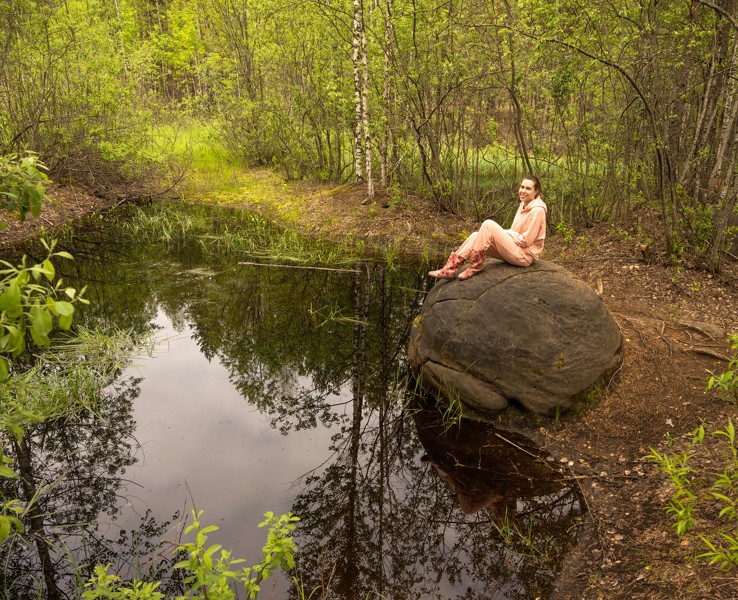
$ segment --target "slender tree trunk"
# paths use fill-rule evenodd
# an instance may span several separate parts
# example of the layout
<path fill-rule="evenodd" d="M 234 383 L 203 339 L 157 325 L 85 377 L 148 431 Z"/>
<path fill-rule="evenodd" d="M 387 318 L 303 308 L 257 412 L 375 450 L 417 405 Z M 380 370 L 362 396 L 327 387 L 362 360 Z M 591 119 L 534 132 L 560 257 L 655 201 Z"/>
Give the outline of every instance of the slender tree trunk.
<path fill-rule="evenodd" d="M 362 91 L 363 85 L 361 62 L 362 33 L 361 0 L 353 0 L 353 30 L 352 43 L 353 51 L 352 55 L 354 82 L 354 105 L 355 113 L 354 136 L 354 160 L 356 179 L 359 183 L 364 182 L 364 155 L 362 139 L 363 123 L 363 95 Z"/>
<path fill-rule="evenodd" d="M 128 73 L 128 68 L 122 32 L 121 23 L 122 23 L 121 16 L 119 0 L 114 0 L 114 3 L 117 21 L 117 41 L 120 43 L 118 51 L 120 55 L 122 65 L 124 74 L 127 75 Z"/>
<path fill-rule="evenodd" d="M 390 331 L 391 314 L 392 304 L 387 284 L 387 268 L 384 264 L 378 274 L 379 292 L 381 296 L 381 308 L 379 316 L 379 327 L 382 334 L 380 342 L 380 369 L 378 386 L 379 398 L 379 479 L 377 493 L 378 518 L 377 554 L 376 558 L 377 568 L 377 579 L 383 587 L 385 581 L 383 556 L 384 552 L 385 512 L 385 489 L 389 488 L 387 438 L 389 397 L 388 392 L 391 387 L 391 366 L 393 354 L 389 345 L 392 338 Z M 384 590 L 381 586 L 377 593 L 383 594 Z"/>
<path fill-rule="evenodd" d="M 738 105 L 736 79 L 738 75 L 737 63 L 738 43 L 733 43 L 733 50 L 729 65 L 725 69 L 734 75 L 727 79 L 726 91 L 724 98 L 723 117 L 718 133 L 718 142 L 709 181 L 711 187 L 722 187 L 730 170 L 733 152 L 729 151 L 735 139 L 736 123 L 738 116 Z"/>
<path fill-rule="evenodd" d="M 393 112 L 391 102 L 391 86 L 393 35 L 392 8 L 392 0 L 386 0 L 385 7 L 384 51 L 383 55 L 384 59 L 383 73 L 384 77 L 383 84 L 383 102 L 385 110 L 385 119 L 380 150 L 380 186 L 385 189 L 390 185 L 388 164 L 389 160 L 389 152 L 391 131 L 393 123 Z"/>
<path fill-rule="evenodd" d="M 371 267 L 367 264 L 365 268 L 360 268 L 355 278 L 354 297 L 355 318 L 352 381 L 353 405 L 349 455 L 350 467 L 350 476 L 348 484 L 345 534 L 346 538 L 345 553 L 345 567 L 340 575 L 339 590 L 347 597 L 356 597 L 356 587 L 359 569 L 358 542 L 359 457 L 367 365 L 366 356 L 369 303 L 371 295 Z"/>
<path fill-rule="evenodd" d="M 30 524 L 29 532 L 34 539 L 42 569 L 46 591 L 46 600 L 61 600 L 63 596 L 56 582 L 57 577 L 44 530 L 43 512 L 39 506 L 37 496 L 37 490 L 34 479 L 29 442 L 25 438 L 19 442 L 13 444 L 16 455 L 22 488 L 26 503 L 33 503 L 27 512 Z"/>
<path fill-rule="evenodd" d="M 734 215 L 738 199 L 736 195 L 736 168 L 738 161 L 738 82 L 738 29 L 734 34 L 733 47 L 730 62 L 727 66 L 728 76 L 725 87 L 723 117 L 720 127 L 715 158 L 708 183 L 710 190 L 714 190 L 718 197 L 717 204 L 718 208 L 709 258 L 710 271 L 719 272 L 721 268 L 725 243 L 731 217 Z"/>
<path fill-rule="evenodd" d="M 248 0 L 242 0 L 238 3 L 234 0 L 212 0 L 210 4 L 213 11 L 219 18 L 211 21 L 222 33 L 228 45 L 229 50 L 234 54 L 237 66 L 237 90 L 245 90 L 247 98 L 253 98 L 256 92 L 254 83 L 253 64 L 253 53 L 251 37 L 251 27 Z"/>
<path fill-rule="evenodd" d="M 515 63 L 515 53 L 513 33 L 511 29 L 507 34 L 510 57 L 510 84 L 508 87 L 508 91 L 513 104 L 514 112 L 514 131 L 524 165 L 524 170 L 528 173 L 532 174 L 533 170 L 528 153 L 522 128 L 522 111 L 517 94 L 517 79 Z M 506 9 L 509 17 L 512 23 L 512 11 L 509 1 L 505 0 Z"/>
<path fill-rule="evenodd" d="M 361 95 L 362 109 L 362 130 L 364 138 L 365 168 L 367 189 L 367 201 L 371 201 L 374 197 L 374 185 L 372 169 L 372 144 L 370 126 L 368 102 L 368 95 L 369 79 L 367 49 L 366 30 L 364 20 L 363 9 L 362 12 L 361 37 L 362 83 Z"/>
<path fill-rule="evenodd" d="M 695 163 L 699 149 L 704 142 L 705 138 L 705 132 L 711 129 L 711 120 L 708 115 L 714 114 L 713 108 L 713 97 L 712 90 L 715 84 L 716 78 L 715 74 L 716 64 L 714 56 L 710 61 L 710 69 L 705 82 L 705 90 L 702 96 L 701 107 L 694 130 L 692 142 L 689 149 L 686 154 L 679 177 L 679 183 L 685 187 L 693 188 L 692 180 L 696 177 L 696 170 Z"/>

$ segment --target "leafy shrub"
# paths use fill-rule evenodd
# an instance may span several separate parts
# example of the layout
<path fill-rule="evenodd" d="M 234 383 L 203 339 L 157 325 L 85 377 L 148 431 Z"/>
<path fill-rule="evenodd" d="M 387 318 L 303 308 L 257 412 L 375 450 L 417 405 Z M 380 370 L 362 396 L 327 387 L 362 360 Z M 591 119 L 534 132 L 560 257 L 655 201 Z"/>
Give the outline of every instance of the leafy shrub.
<path fill-rule="evenodd" d="M 34 154 L 29 153 L 24 156 L 13 154 L 0 156 L 0 208 L 17 214 L 22 222 L 29 212 L 36 219 L 40 214 L 45 193 L 44 184 L 48 179 L 45 173 L 46 167 Z M 1 223 L 0 228 L 5 227 Z"/>
<path fill-rule="evenodd" d="M 729 418 L 725 429 L 712 431 L 712 435 L 722 440 L 724 444 L 720 464 L 710 463 L 719 470 L 704 474 L 690 464 L 697 448 L 705 443 L 706 435 L 704 423 L 692 432 L 692 440 L 683 451 L 660 453 L 652 448 L 646 459 L 656 463 L 667 476 L 673 491 L 671 499 L 665 509 L 674 519 L 674 527 L 678 535 L 684 536 L 699 523 L 708 526 L 699 537 L 706 549 L 697 557 L 727 570 L 738 566 L 738 537 L 736 527 L 738 520 L 738 436 L 733 421 Z M 707 390 L 718 389 L 725 400 L 737 401 L 738 395 L 738 352 L 729 361 L 727 370 L 721 374 L 711 372 L 707 382 Z M 733 351 L 738 350 L 738 334 L 731 334 L 729 338 Z M 712 509 L 717 515 L 712 521 L 707 517 Z"/>
<path fill-rule="evenodd" d="M 707 381 L 707 390 L 718 390 L 721 394 L 724 400 L 729 401 L 738 402 L 738 352 L 737 352 L 729 362 L 727 370 L 719 375 L 709 370 L 710 375 Z M 734 351 L 738 351 L 738 338 L 738 334 L 734 333 L 728 337 L 731 347 Z"/>
<path fill-rule="evenodd" d="M 64 287 L 61 279 L 54 281 L 56 274 L 52 259 L 62 258 L 71 260 L 72 256 L 66 252 L 54 252 L 55 242 L 48 243 L 42 239 L 43 244 L 47 251 L 47 258 L 40 263 L 28 265 L 26 255 L 22 259 L 21 264 L 17 266 L 0 259 L 0 381 L 6 381 L 9 371 L 8 356 L 17 357 L 24 353 L 28 344 L 28 336 L 36 346 L 46 347 L 50 345 L 50 336 L 55 326 L 62 330 L 67 330 L 71 327 L 74 310 L 74 303 L 88 303 L 83 297 L 84 288 L 78 293 L 75 288 Z"/>
<path fill-rule="evenodd" d="M 276 569 L 291 570 L 294 566 L 294 553 L 296 549 L 290 535 L 299 519 L 291 513 L 277 517 L 271 512 L 264 513 L 265 519 L 258 527 L 269 526 L 266 544 L 263 548 L 264 557 L 259 564 L 253 567 L 236 567 L 246 561 L 232 558 L 231 553 L 218 544 L 207 546 L 208 533 L 218 530 L 216 526 L 202 526 L 200 520 L 203 511 L 196 512 L 192 510 L 193 523 L 185 529 L 185 534 L 195 533 L 195 541 L 178 546 L 178 551 L 183 551 L 188 557 L 174 565 L 185 573 L 184 582 L 189 588 L 185 596 L 179 596 L 177 600 L 193 599 L 230 600 L 237 598 L 234 585 L 240 582 L 250 599 L 255 599 L 260 589 L 260 583 L 268 579 Z M 82 600 L 115 599 L 162 600 L 166 597 L 160 592 L 156 591 L 161 583 L 136 581 L 128 585 L 121 585 L 120 577 L 108 573 L 109 565 L 98 565 L 86 586 L 86 590 L 82 595 Z"/>

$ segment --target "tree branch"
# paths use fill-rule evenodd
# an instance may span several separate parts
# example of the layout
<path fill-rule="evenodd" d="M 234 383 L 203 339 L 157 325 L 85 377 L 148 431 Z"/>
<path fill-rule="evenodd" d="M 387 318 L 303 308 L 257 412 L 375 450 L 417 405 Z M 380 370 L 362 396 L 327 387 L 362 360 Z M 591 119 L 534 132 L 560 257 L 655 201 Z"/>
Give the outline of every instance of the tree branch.
<path fill-rule="evenodd" d="M 706 0 L 695 0 L 699 3 L 712 9 L 719 14 L 724 18 L 729 21 L 733 28 L 738 32 L 738 23 L 734 17 L 723 8 L 713 3 Z"/>

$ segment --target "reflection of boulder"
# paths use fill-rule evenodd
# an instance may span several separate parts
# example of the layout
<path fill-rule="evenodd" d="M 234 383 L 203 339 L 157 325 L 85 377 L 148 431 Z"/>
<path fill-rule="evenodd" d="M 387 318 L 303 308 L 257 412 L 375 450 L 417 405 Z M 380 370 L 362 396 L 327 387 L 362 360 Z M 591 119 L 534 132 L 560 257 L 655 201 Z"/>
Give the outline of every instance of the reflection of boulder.
<path fill-rule="evenodd" d="M 534 413 L 551 414 L 558 408 L 570 408 L 578 399 L 586 398 L 602 379 L 616 367 L 620 360 L 621 336 L 617 325 L 594 291 L 560 267 L 545 261 L 538 261 L 528 268 L 520 268 L 496 261 L 488 261 L 485 271 L 465 281 L 445 280 L 436 284 L 429 294 L 412 328 L 409 351 L 411 367 L 427 389 L 449 396 L 457 395 L 466 405 L 485 410 L 503 410 L 512 399 Z"/>
<path fill-rule="evenodd" d="M 516 510 L 516 499 L 513 495 L 507 494 L 496 481 L 491 481 L 485 477 L 480 477 L 480 473 L 470 472 L 466 469 L 438 463 L 429 455 L 424 455 L 421 460 L 432 465 L 438 474 L 456 495 L 462 512 L 469 515 L 474 514 L 483 509 L 491 510 L 495 522 L 502 524 L 508 516 L 512 517 Z"/>
<path fill-rule="evenodd" d="M 501 523 L 507 518 L 513 519 L 520 505 L 541 507 L 547 503 L 558 504 L 566 496 L 570 502 L 577 497 L 555 469 L 545 459 L 545 455 L 528 439 L 512 432 L 495 431 L 483 424 L 465 419 L 458 425 L 445 426 L 439 412 L 431 407 L 417 408 L 413 414 L 417 427 L 419 438 L 427 453 L 422 460 L 432 465 L 457 496 L 461 510 L 468 515 L 487 508 L 496 522 Z"/>

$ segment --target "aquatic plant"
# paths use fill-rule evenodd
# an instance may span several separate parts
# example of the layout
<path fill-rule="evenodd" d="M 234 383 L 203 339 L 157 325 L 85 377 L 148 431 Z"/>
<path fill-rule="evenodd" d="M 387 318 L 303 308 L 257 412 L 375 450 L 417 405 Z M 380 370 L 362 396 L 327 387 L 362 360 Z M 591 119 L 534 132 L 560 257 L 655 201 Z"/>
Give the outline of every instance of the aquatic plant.
<path fill-rule="evenodd" d="M 23 444 L 27 429 L 34 424 L 59 418 L 68 418 L 82 410 L 97 411 L 102 398 L 102 390 L 111 384 L 117 374 L 130 360 L 134 343 L 128 332 L 118 331 L 105 333 L 81 328 L 78 334 L 57 342 L 53 348 L 39 355 L 32 367 L 22 372 L 11 374 L 0 386 L 0 436 L 17 447 Z M 47 488 L 47 483 L 37 486 L 26 501 L 0 494 L 0 543 L 11 535 L 12 531 L 23 533 L 22 521 Z M 14 466 L 15 460 L 5 455 L 4 449 L 0 448 L 0 478 L 19 479 Z"/>
<path fill-rule="evenodd" d="M 494 529 L 504 544 L 506 549 L 518 556 L 542 563 L 550 560 L 550 554 L 553 549 L 552 544 L 553 538 L 549 536 L 541 536 L 532 520 L 528 520 L 520 524 L 510 517 L 506 510 L 501 521 L 491 523 Z"/>
<path fill-rule="evenodd" d="M 266 219 L 244 210 L 182 205 L 171 203 L 159 203 L 146 207 L 136 207 L 120 222 L 124 233 L 138 242 L 149 243 L 162 243 L 175 249 L 193 243 L 207 256 L 242 256 L 261 260 L 265 262 L 287 262 L 295 264 L 352 265 L 359 260 L 358 254 L 350 248 L 348 244 L 317 244 L 300 236 L 294 231 L 278 228 Z"/>
<path fill-rule="evenodd" d="M 444 430 L 448 430 L 454 426 L 459 426 L 463 417 L 463 404 L 457 390 L 452 389 L 446 398 L 440 398 L 436 400 L 442 412 L 442 418 L 444 425 Z"/>
<path fill-rule="evenodd" d="M 29 346 L 50 346 L 50 336 L 55 327 L 66 331 L 71 326 L 75 302 L 86 302 L 74 288 L 63 288 L 60 278 L 55 281 L 54 258 L 72 259 L 66 252 L 54 252 L 55 242 L 42 241 L 48 256 L 41 262 L 30 266 L 25 255 L 18 266 L 5 261 L 0 261 L 4 268 L 0 269 L 0 407 L 0 433 L 20 443 L 24 434 L 24 425 L 31 420 L 40 419 L 39 413 L 48 413 L 56 411 L 55 396 L 44 382 L 44 372 L 40 364 L 26 372 L 11 368 L 12 362 L 27 353 Z M 21 519 L 30 508 L 18 499 L 4 496 L 0 497 L 0 543 L 8 538 L 12 531 L 23 531 Z M 6 456 L 3 448 L 0 452 L 0 477 L 17 479 L 18 475 L 12 467 L 13 460 Z M 38 386 L 45 387 L 40 407 L 24 406 L 23 398 L 31 395 Z M 73 398 L 66 389 L 65 399 Z"/>

